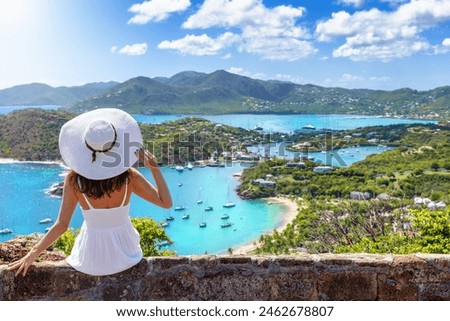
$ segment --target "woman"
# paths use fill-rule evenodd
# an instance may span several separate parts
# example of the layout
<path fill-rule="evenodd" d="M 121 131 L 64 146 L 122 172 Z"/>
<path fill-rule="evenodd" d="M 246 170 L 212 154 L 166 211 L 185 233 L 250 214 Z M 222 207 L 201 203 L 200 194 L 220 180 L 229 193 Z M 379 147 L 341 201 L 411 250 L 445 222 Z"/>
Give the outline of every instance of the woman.
<path fill-rule="evenodd" d="M 52 244 L 67 230 L 76 206 L 79 202 L 84 219 L 80 232 L 67 262 L 78 271 L 92 275 L 109 275 L 123 271 L 138 263 L 142 257 L 138 233 L 131 224 L 129 213 L 130 197 L 133 193 L 154 204 L 169 209 L 172 205 L 171 196 L 165 181 L 158 167 L 156 158 L 149 152 L 142 149 L 142 137 L 137 122 L 128 114 L 120 109 L 105 108 L 84 113 L 67 122 L 61 129 L 59 140 L 59 146 L 62 159 L 72 169 L 65 179 L 62 201 L 57 221 L 46 234 L 25 257 L 8 265 L 10 270 L 17 269 L 16 276 L 20 274 L 24 276 L 38 255 Z M 131 167 L 138 159 L 152 172 L 156 187 L 146 180 L 143 175 Z"/>

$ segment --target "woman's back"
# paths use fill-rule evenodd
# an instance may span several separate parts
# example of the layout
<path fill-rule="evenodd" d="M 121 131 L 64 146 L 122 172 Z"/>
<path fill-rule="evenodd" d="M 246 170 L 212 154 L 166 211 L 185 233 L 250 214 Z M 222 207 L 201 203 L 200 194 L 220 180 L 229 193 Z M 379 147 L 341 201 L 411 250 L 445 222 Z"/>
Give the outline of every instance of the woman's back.
<path fill-rule="evenodd" d="M 132 225 L 129 214 L 129 203 L 125 204 L 129 196 L 128 181 L 118 191 L 111 192 L 110 196 L 106 195 L 98 199 L 93 198 L 89 199 L 85 194 L 80 191 L 77 194 L 81 205 L 84 222 L 77 237 L 74 247 L 71 254 L 67 259 L 68 263 L 77 270 L 86 273 L 93 275 L 107 275 L 116 273 L 124 270 L 138 263 L 142 257 L 142 251 L 140 247 L 138 233 Z M 108 207 L 99 207 L 103 205 Z"/>

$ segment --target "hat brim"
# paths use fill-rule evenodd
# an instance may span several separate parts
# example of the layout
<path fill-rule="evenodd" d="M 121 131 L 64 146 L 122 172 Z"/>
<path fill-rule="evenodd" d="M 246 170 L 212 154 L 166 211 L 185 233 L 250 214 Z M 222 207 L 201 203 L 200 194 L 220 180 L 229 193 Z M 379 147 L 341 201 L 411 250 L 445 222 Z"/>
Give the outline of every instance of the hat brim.
<path fill-rule="evenodd" d="M 131 167 L 138 159 L 136 153 L 143 145 L 141 132 L 137 123 L 129 114 L 119 109 L 111 108 L 101 108 L 81 114 L 64 124 L 61 129 L 59 139 L 59 147 L 61 156 L 66 165 L 79 174 L 89 179 L 100 180 L 111 178 L 121 174 Z M 105 153 L 101 152 L 96 152 L 96 160 L 92 162 L 92 151 L 89 150 L 84 140 L 84 132 L 87 126 L 95 120 L 105 120 L 113 124 L 117 134 L 116 142 L 113 148 L 109 151 Z"/>

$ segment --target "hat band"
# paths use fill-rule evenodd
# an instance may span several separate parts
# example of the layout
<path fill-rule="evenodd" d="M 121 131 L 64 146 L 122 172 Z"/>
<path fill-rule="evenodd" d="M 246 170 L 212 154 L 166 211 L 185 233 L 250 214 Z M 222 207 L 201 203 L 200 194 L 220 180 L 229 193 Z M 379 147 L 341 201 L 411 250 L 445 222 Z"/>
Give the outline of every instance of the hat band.
<path fill-rule="evenodd" d="M 102 150 L 97 150 L 95 149 L 87 143 L 86 139 L 85 142 L 85 143 L 87 147 L 91 152 L 92 150 L 92 163 L 96 161 L 96 153 L 105 153 L 111 150 L 114 146 L 116 142 L 117 138 L 117 132 L 113 124 L 111 124 L 112 127 L 114 131 L 114 139 L 109 148 Z"/>

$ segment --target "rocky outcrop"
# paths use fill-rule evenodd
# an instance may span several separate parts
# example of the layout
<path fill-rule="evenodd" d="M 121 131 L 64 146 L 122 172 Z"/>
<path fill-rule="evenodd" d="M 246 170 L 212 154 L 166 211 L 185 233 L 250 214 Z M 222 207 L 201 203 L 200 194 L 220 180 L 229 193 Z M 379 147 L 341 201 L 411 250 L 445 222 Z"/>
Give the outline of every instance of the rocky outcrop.
<path fill-rule="evenodd" d="M 111 276 L 95 277 L 76 272 L 63 261 L 38 263 L 30 269 L 26 277 L 15 277 L 13 272 L 7 271 L 5 265 L 0 266 L 0 300 L 254 300 L 443 300 L 450 300 L 450 255 L 386 255 L 346 254 L 347 255 L 327 254 L 316 255 L 300 254 L 295 256 L 203 256 L 181 257 L 155 257 L 144 259 L 137 265 L 126 271 Z"/>
<path fill-rule="evenodd" d="M 62 196 L 63 192 L 64 182 L 59 182 L 54 184 L 49 188 L 48 193 L 53 196 L 60 197 Z"/>

